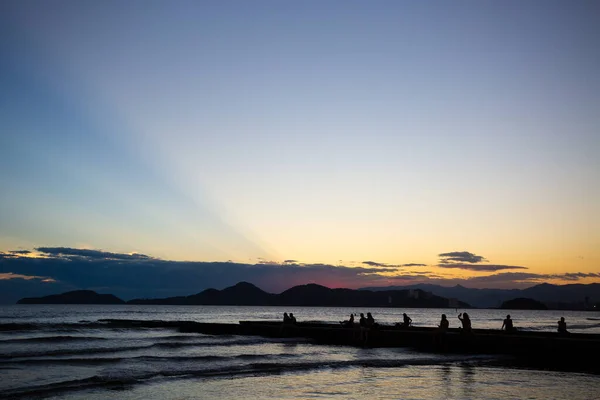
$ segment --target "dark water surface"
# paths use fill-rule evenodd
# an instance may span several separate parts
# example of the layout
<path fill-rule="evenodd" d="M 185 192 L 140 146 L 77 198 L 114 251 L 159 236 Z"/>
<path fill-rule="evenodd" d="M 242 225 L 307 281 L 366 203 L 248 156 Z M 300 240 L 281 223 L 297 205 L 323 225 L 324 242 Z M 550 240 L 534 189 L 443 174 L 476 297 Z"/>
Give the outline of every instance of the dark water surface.
<path fill-rule="evenodd" d="M 579 373 L 516 368 L 509 358 L 481 355 L 446 355 L 418 352 L 408 349 L 377 349 L 316 345 L 301 339 L 273 339 L 239 336 L 216 336 L 180 332 L 174 329 L 111 328 L 97 321 L 104 319 L 124 319 L 213 322 L 236 322 L 243 319 L 260 320 L 277 320 L 284 311 L 293 312 L 300 321 L 334 322 L 344 319 L 351 313 L 371 311 L 378 322 L 391 324 L 398 321 L 402 312 L 407 312 L 418 326 L 436 326 L 442 312 L 448 315 L 452 326 L 459 326 L 454 314 L 465 310 L 435 309 L 381 309 L 277 307 L 179 306 L 135 306 L 15 305 L 0 307 L 0 397 L 17 398 L 106 399 L 281 398 L 416 398 L 427 399 L 450 398 L 550 398 L 591 399 L 600 398 L 600 376 Z M 558 318 L 564 315 L 572 332 L 600 333 L 600 322 L 598 313 L 542 311 L 510 311 L 516 325 L 525 330 L 555 331 Z M 506 313 L 501 310 L 469 310 L 475 328 L 499 328 Z"/>

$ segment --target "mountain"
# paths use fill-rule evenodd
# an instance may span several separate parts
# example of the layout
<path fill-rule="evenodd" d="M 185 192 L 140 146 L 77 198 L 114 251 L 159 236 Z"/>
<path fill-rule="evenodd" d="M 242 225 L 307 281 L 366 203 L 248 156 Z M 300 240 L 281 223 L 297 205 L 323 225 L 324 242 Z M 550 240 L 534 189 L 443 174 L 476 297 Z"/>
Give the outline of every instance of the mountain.
<path fill-rule="evenodd" d="M 479 289 L 467 288 L 460 285 L 450 287 L 428 284 L 421 284 L 405 286 L 375 287 L 368 287 L 360 290 L 382 291 L 389 290 L 421 289 L 446 298 L 455 298 L 468 303 L 475 307 L 486 308 L 496 308 L 501 306 L 502 302 L 519 297 L 530 298 L 545 303 L 549 308 L 558 309 L 587 309 L 592 304 L 600 301 L 600 284 L 582 284 L 554 285 L 544 283 L 525 289 Z"/>
<path fill-rule="evenodd" d="M 40 297 L 24 298 L 19 300 L 16 304 L 125 304 L 125 302 L 112 294 L 99 294 L 90 290 L 77 290 L 59 294 Z"/>
<path fill-rule="evenodd" d="M 313 284 L 302 285 L 293 287 L 277 295 L 267 293 L 247 282 L 241 282 L 233 286 L 222 290 L 208 289 L 195 295 L 162 299 L 138 299 L 132 300 L 127 304 L 170 304 L 193 305 L 270 305 L 293 306 L 328 306 L 393 307 L 448 307 L 449 303 L 448 299 L 420 290 L 403 290 L 375 291 L 344 289 L 331 289 L 321 285 Z M 462 302 L 457 305 L 463 308 L 469 308 L 468 304 Z"/>
<path fill-rule="evenodd" d="M 207 289 L 197 294 L 186 296 L 182 296 L 159 299 L 135 299 L 128 302 L 128 304 L 157 304 L 180 305 L 274 305 L 274 295 L 264 291 L 252 284 L 247 282 L 240 282 L 235 285 L 222 290 L 212 289 Z"/>
<path fill-rule="evenodd" d="M 503 302 L 500 308 L 503 309 L 526 310 L 544 310 L 548 309 L 545 304 L 536 300 L 528 298 L 516 298 Z"/>

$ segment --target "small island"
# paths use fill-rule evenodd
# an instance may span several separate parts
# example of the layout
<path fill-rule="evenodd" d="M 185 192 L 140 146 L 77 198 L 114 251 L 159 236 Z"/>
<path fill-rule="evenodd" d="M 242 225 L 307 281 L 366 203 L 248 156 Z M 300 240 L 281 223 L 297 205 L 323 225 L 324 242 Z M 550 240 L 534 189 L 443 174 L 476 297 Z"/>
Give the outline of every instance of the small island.
<path fill-rule="evenodd" d="M 531 310 L 546 310 L 549 308 L 545 304 L 536 300 L 529 298 L 517 298 L 503 302 L 500 308 L 503 309 L 510 309 Z"/>
<path fill-rule="evenodd" d="M 19 300 L 16 304 L 125 304 L 125 301 L 111 294 L 99 294 L 91 290 L 77 290 L 59 294 L 40 297 L 24 298 Z"/>

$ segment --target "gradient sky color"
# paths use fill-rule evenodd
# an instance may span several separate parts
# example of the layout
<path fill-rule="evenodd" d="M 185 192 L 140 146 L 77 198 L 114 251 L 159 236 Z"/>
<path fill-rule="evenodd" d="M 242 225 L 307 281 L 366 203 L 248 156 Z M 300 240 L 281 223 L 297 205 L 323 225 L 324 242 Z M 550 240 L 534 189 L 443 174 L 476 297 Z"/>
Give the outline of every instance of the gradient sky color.
<path fill-rule="evenodd" d="M 478 275 L 478 270 L 438 268 L 439 254 L 465 250 L 485 257 L 490 263 L 525 267 L 538 274 L 599 273 L 600 267 L 600 3 L 591 1 L 416 2 L 400 1 L 200 1 L 102 1 L 1 1 L 0 12 L 0 250 L 32 249 L 44 245 L 127 253 L 138 252 L 170 260 L 255 262 L 288 260 L 351 266 L 367 261 L 390 264 L 420 263 L 449 278 Z"/>

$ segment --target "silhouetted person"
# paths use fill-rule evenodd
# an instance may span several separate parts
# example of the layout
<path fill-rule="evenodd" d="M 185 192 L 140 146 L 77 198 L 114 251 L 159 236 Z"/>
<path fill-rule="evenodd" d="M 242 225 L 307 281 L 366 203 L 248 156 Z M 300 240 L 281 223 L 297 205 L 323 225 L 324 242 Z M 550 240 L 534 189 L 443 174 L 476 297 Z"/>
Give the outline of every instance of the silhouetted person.
<path fill-rule="evenodd" d="M 445 351 L 446 345 L 445 335 L 449 327 L 449 322 L 445 314 L 442 314 L 440 323 L 437 330 L 435 331 L 433 336 L 434 342 L 434 346 L 440 350 Z"/>
<path fill-rule="evenodd" d="M 345 327 L 353 327 L 354 325 L 354 315 L 352 312 L 349 319 L 345 321 L 340 321 L 340 325 L 341 324 Z"/>
<path fill-rule="evenodd" d="M 439 331 L 443 333 L 444 333 L 448 330 L 449 326 L 449 322 L 445 314 L 442 314 L 441 319 L 439 326 Z"/>
<path fill-rule="evenodd" d="M 292 324 L 296 324 L 296 319 L 294 315 L 292 314 L 294 313 L 290 313 L 289 316 L 289 323 Z"/>
<path fill-rule="evenodd" d="M 284 312 L 283 317 L 283 323 L 285 324 L 289 324 L 290 322 L 290 318 L 287 313 L 288 312 Z"/>
<path fill-rule="evenodd" d="M 466 333 L 470 333 L 472 332 L 471 327 L 471 321 L 469 316 L 466 312 L 458 315 L 458 319 L 461 321 L 462 327 L 462 332 Z"/>
<path fill-rule="evenodd" d="M 362 341 L 363 339 L 366 343 L 366 341 L 368 337 L 368 322 L 363 313 L 360 313 L 359 323 L 360 331 L 360 335 L 359 339 Z"/>
<path fill-rule="evenodd" d="M 564 317 L 560 317 L 562 318 L 558 321 L 558 330 L 557 328 L 558 333 L 563 334 L 569 333 L 567 330 L 567 325 Z"/>
<path fill-rule="evenodd" d="M 375 325 L 375 321 L 371 313 L 369 311 L 367 314 L 367 319 L 366 317 L 367 323 L 367 327 L 373 327 Z"/>
<path fill-rule="evenodd" d="M 401 326 L 402 327 L 407 328 L 411 325 L 412 321 L 412 319 L 405 313 L 403 313 L 403 322 Z"/>
<path fill-rule="evenodd" d="M 505 321 L 504 319 L 503 324 L 501 330 L 503 329 L 507 332 L 513 332 L 515 329 L 513 325 L 513 321 L 510 316 L 511 315 L 507 315 Z"/>

